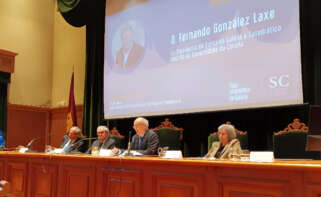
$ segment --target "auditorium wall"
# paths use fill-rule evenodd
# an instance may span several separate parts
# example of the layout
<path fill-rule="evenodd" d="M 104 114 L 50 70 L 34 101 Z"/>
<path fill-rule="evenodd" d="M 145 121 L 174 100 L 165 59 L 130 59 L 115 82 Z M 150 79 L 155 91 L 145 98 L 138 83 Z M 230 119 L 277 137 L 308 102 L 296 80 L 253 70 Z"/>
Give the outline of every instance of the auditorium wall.
<path fill-rule="evenodd" d="M 18 53 L 15 60 L 15 70 L 11 77 L 11 81 L 8 94 L 9 98 L 9 103 L 14 104 L 30 106 L 41 106 L 49 107 L 66 106 L 68 103 L 70 79 L 73 68 L 75 73 L 75 96 L 76 104 L 82 104 L 83 100 L 84 88 L 86 43 L 85 39 L 86 31 L 85 27 L 79 28 L 73 27 L 66 22 L 57 10 L 56 0 L 43 0 L 35 2 L 34 0 L 12 0 L 8 1 L 0 1 L 0 48 L 6 50 Z"/>
<path fill-rule="evenodd" d="M 73 69 L 75 74 L 74 89 L 78 118 L 78 125 L 82 125 L 82 107 L 84 90 L 86 43 L 86 31 L 85 27 L 79 28 L 71 27 L 62 17 L 57 9 L 56 0 L 43 0 L 39 1 L 29 0 L 8 0 L 0 2 L 0 48 L 6 50 L 18 53 L 15 60 L 15 69 L 11 77 L 8 94 L 8 113 L 7 146 L 12 147 L 18 145 L 24 145 L 34 137 L 40 137 L 34 144 L 36 150 L 39 150 L 52 141 L 54 145 L 58 145 L 65 130 L 66 119 L 65 115 L 67 109 L 71 76 Z"/>
<path fill-rule="evenodd" d="M 55 11 L 54 16 L 54 28 L 53 61 L 52 84 L 52 103 L 51 101 L 53 107 L 68 105 L 69 90 L 69 86 L 71 78 L 72 71 L 74 68 L 74 88 L 75 100 L 76 104 L 83 104 L 84 94 L 85 67 L 86 53 L 86 27 L 76 28 L 68 24 L 63 18 L 59 12 Z"/>
<path fill-rule="evenodd" d="M 54 8 L 54 3 L 48 3 L 54 0 L 37 1 L 37 2 L 30 0 L 11 0 L 9 1 L 0 1 L 0 25 L 1 29 L 0 34 L 0 48 L 6 50 L 18 53 L 15 59 L 15 67 L 14 74 L 11 75 L 11 80 L 9 92 L 9 102 L 12 103 L 26 105 L 35 105 L 42 106 L 50 104 L 51 97 L 52 75 L 51 73 L 52 69 L 53 24 L 54 20 L 53 12 Z"/>
<path fill-rule="evenodd" d="M 59 147 L 61 143 L 62 137 L 66 131 L 66 114 L 68 110 L 68 107 L 56 107 L 52 108 L 20 105 L 12 104 L 8 104 L 8 124 L 7 147 L 11 148 L 16 147 L 19 145 L 23 145 L 26 146 L 31 139 L 37 138 L 32 145 L 32 149 L 36 151 L 44 151 L 45 145 L 49 144 L 55 147 Z M 82 124 L 82 114 L 83 110 L 81 105 L 76 106 L 77 118 L 77 122 L 80 128 Z"/>

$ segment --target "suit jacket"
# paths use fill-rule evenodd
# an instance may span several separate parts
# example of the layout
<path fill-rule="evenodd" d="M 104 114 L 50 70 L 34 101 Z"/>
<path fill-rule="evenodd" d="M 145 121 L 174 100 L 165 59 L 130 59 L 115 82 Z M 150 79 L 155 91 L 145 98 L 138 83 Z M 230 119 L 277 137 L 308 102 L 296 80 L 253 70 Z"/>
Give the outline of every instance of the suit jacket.
<path fill-rule="evenodd" d="M 122 51 L 122 47 L 117 53 L 116 59 L 116 63 L 119 67 L 123 68 L 127 68 L 137 63 L 137 62 L 141 56 L 143 52 L 144 48 L 141 46 L 135 43 L 134 43 L 130 51 L 125 65 L 124 64 L 124 55 Z"/>
<path fill-rule="evenodd" d="M 96 146 L 99 147 L 99 151 L 101 149 L 111 149 L 115 147 L 115 140 L 109 137 L 107 139 L 106 138 L 102 144 L 98 139 L 94 141 L 92 145 L 87 151 L 88 154 L 92 153 L 91 152 L 92 146 Z"/>
<path fill-rule="evenodd" d="M 141 153 L 144 155 L 153 155 L 157 154 L 158 149 L 159 145 L 159 139 L 157 134 L 153 131 L 148 129 L 145 133 L 142 140 L 141 148 L 142 149 L 138 150 L 139 142 L 139 137 L 136 133 L 133 137 L 131 143 L 131 149 Z"/>
<path fill-rule="evenodd" d="M 69 149 L 65 152 L 68 153 L 85 153 L 87 149 L 87 143 L 84 141 L 82 141 L 83 138 L 82 137 L 78 137 L 69 147 Z M 69 141 L 69 137 L 65 137 L 64 135 L 60 148 L 63 148 L 68 141 Z"/>
<path fill-rule="evenodd" d="M 229 143 L 225 145 L 224 149 L 222 150 L 220 158 L 227 158 L 229 153 L 233 152 L 231 151 L 238 153 L 236 154 L 240 154 L 242 151 L 240 146 L 240 142 L 236 139 L 234 139 L 229 142 Z M 219 148 L 220 148 L 221 144 L 219 141 L 217 141 L 212 143 L 212 146 L 208 153 L 204 156 L 207 157 L 214 157 Z"/>

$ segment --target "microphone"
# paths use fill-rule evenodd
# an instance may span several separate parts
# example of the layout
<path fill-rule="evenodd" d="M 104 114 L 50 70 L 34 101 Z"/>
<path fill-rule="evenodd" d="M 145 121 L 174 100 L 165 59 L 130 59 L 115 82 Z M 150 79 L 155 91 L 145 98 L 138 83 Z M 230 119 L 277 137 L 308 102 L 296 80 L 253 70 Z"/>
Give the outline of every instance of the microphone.
<path fill-rule="evenodd" d="M 131 131 L 129 131 L 129 138 L 128 142 L 127 153 L 123 155 L 127 156 L 131 156 L 134 155 L 130 152 L 131 150 Z"/>
<path fill-rule="evenodd" d="M 31 148 L 31 147 L 34 142 L 34 141 L 46 139 L 48 137 L 59 135 L 60 134 L 54 133 L 49 133 L 49 135 L 45 136 L 44 136 L 33 138 L 29 141 L 25 147 L 26 148 L 27 148 L 29 149 L 25 152 L 34 152 Z M 5 147 L 7 146 L 2 147 L 3 151 L 14 151 L 19 150 L 19 149 L 24 147 L 25 146 L 17 145 L 19 146 L 11 147 Z M 1 145 L 0 148 L 1 150 Z"/>
<path fill-rule="evenodd" d="M 33 152 L 31 146 L 32 145 L 34 141 L 38 140 L 40 138 L 33 138 L 33 140 L 32 138 L 26 146 L 27 150 L 26 152 Z"/>
<path fill-rule="evenodd" d="M 32 152 L 31 146 L 33 143 L 35 141 L 41 138 L 34 138 L 30 140 L 25 147 L 26 149 L 27 147 L 27 151 L 25 152 Z M 18 145 L 20 146 L 14 147 L 8 147 L 10 148 L 6 147 L 3 147 L 3 150 L 6 151 L 10 151 L 17 150 L 24 147 L 25 146 Z"/>
<path fill-rule="evenodd" d="M 30 148 L 34 141 L 35 141 L 40 138 L 33 138 L 33 140 L 32 138 L 26 146 L 26 148 Z"/>
<path fill-rule="evenodd" d="M 34 152 L 31 147 L 35 140 L 36 141 L 40 139 L 43 139 L 47 137 L 55 136 L 57 134 L 51 133 L 50 132 L 48 136 L 44 136 L 31 139 L 26 146 L 26 148 L 27 148 L 29 149 L 25 152 Z"/>

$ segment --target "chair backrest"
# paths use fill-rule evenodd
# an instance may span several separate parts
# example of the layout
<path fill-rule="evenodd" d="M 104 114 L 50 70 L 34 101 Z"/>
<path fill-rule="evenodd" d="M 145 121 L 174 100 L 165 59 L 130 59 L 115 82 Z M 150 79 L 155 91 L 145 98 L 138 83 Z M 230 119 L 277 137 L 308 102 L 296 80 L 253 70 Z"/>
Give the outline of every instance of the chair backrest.
<path fill-rule="evenodd" d="M 110 138 L 111 138 L 115 140 L 115 146 L 118 148 L 123 149 L 127 148 L 126 145 L 126 141 L 124 136 L 120 134 L 116 128 L 115 126 L 110 132 L 111 136 L 110 134 Z"/>
<path fill-rule="evenodd" d="M 308 128 L 304 123 L 300 122 L 300 119 L 296 118 L 293 122 L 289 124 L 286 128 L 277 132 L 274 132 L 273 137 L 273 146 L 274 154 L 275 158 L 303 158 L 320 159 L 320 152 L 316 151 L 305 151 L 306 145 L 306 140 L 307 136 Z"/>
<path fill-rule="evenodd" d="M 248 149 L 248 138 L 247 131 L 242 131 L 237 129 L 234 126 L 237 137 L 237 138 L 240 142 L 242 150 L 247 149 Z M 213 142 L 215 141 L 219 141 L 218 132 L 218 131 L 211 133 L 208 137 L 208 149 L 209 151 L 211 147 Z M 230 121 L 228 121 L 224 124 L 232 125 Z"/>
<path fill-rule="evenodd" d="M 159 146 L 162 147 L 168 146 L 169 148 L 169 150 L 181 150 L 181 142 L 183 138 L 183 128 L 179 128 L 175 126 L 174 126 L 172 122 L 171 123 L 167 117 L 160 125 L 155 128 L 151 129 L 159 136 Z"/>

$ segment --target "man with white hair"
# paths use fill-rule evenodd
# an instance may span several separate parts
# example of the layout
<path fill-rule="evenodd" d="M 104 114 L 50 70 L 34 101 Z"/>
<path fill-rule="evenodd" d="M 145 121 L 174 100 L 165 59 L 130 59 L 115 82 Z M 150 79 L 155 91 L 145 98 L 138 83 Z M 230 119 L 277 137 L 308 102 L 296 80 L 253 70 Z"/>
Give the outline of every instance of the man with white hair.
<path fill-rule="evenodd" d="M 130 149 L 138 152 L 144 155 L 153 155 L 157 154 L 157 152 L 159 145 L 159 139 L 157 134 L 153 131 L 149 129 L 148 130 L 149 125 L 148 120 L 144 118 L 140 117 L 135 119 L 133 127 L 136 132 L 136 134 L 130 139 L 128 140 L 131 140 L 131 144 Z M 116 154 L 120 154 L 122 151 L 116 148 L 114 148 L 113 153 Z"/>
<path fill-rule="evenodd" d="M 157 154 L 157 150 L 159 146 L 159 139 L 157 134 L 153 131 L 149 129 L 148 130 L 149 125 L 148 120 L 144 118 L 140 117 L 135 119 L 133 127 L 136 132 L 136 133 L 133 137 L 131 143 L 131 149 L 141 153 L 141 154 L 146 155 L 153 155 Z"/>
<path fill-rule="evenodd" d="M 79 127 L 75 126 L 71 128 L 70 129 L 68 133 L 68 138 L 66 137 L 64 137 L 60 148 L 62 148 L 65 153 L 77 153 L 81 152 L 82 153 L 86 152 L 87 148 L 87 142 L 86 144 L 82 137 L 82 133 Z"/>
<path fill-rule="evenodd" d="M 92 147 L 97 147 L 99 149 L 97 150 L 106 149 L 111 149 L 115 147 L 115 140 L 109 137 L 110 135 L 109 129 L 105 126 L 98 126 L 97 129 L 97 137 L 98 139 L 94 141 L 91 148 L 88 149 L 87 153 L 91 154 Z"/>

